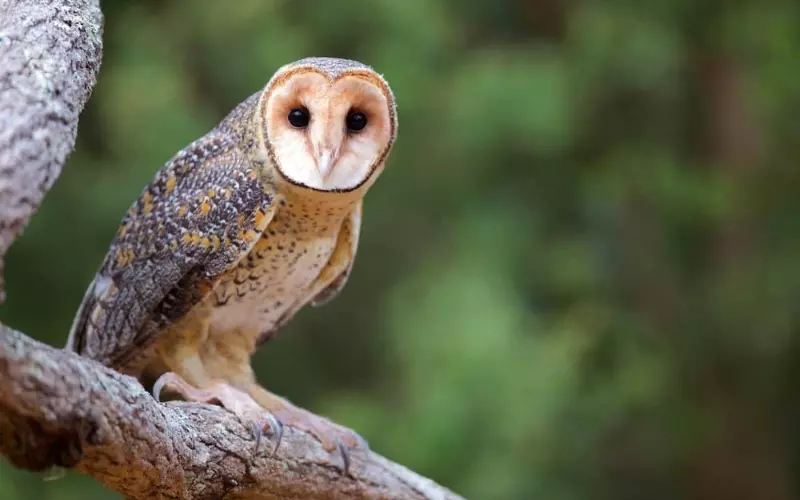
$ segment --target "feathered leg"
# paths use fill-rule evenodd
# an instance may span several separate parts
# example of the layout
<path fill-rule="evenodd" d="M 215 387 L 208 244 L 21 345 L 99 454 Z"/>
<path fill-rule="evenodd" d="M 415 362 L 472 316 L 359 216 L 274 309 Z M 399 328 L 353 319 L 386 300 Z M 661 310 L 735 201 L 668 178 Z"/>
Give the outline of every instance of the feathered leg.
<path fill-rule="evenodd" d="M 245 346 L 241 344 L 242 337 L 232 334 L 229 342 L 223 351 L 209 353 L 208 348 L 214 348 L 214 343 L 208 344 L 209 318 L 208 313 L 197 313 L 187 317 L 169 335 L 165 336 L 156 349 L 159 360 L 155 373 L 158 377 L 151 389 L 156 400 L 160 400 L 162 392 L 171 392 L 181 396 L 186 401 L 218 403 L 239 417 L 242 422 L 253 429 L 257 452 L 264 429 L 267 425 L 276 442 L 272 454 L 276 450 L 282 436 L 283 428 L 274 416 L 265 411 L 244 391 L 236 387 L 230 382 L 250 370 L 249 359 Z"/>

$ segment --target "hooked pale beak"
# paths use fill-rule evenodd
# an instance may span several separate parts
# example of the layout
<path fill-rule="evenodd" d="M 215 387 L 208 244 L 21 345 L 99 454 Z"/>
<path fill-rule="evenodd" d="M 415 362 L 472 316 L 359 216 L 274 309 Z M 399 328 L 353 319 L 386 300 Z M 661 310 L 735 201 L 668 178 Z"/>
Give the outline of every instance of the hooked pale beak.
<path fill-rule="evenodd" d="M 338 148 L 332 148 L 330 149 L 324 149 L 320 151 L 318 161 L 318 169 L 322 178 L 326 180 L 330 174 L 333 166 L 338 159 L 338 155 L 339 153 Z"/>

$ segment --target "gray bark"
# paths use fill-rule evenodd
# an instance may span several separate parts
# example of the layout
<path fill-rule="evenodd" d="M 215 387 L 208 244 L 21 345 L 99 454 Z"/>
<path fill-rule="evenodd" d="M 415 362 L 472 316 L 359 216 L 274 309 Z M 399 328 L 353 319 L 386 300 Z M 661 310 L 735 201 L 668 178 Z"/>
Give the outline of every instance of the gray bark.
<path fill-rule="evenodd" d="M 266 435 L 257 452 L 252 431 L 231 413 L 219 406 L 184 402 L 158 403 L 136 380 L 73 353 L 44 345 L 0 324 L 0 452 L 18 467 L 41 472 L 52 465 L 74 468 L 129 498 L 202 499 L 235 498 L 296 499 L 459 499 L 456 494 L 370 451 L 352 451 L 348 475 L 344 475 L 340 455 L 327 453 L 315 438 L 287 426 L 278 451 L 269 458 L 275 441 Z"/>
<path fill-rule="evenodd" d="M 103 20 L 98 0 L 0 0 L 0 215 L 0 302 L 4 301 L 3 262 L 9 247 L 25 226 L 60 173 L 68 155 L 73 149 L 77 131 L 78 117 L 88 99 L 95 84 L 101 61 Z"/>

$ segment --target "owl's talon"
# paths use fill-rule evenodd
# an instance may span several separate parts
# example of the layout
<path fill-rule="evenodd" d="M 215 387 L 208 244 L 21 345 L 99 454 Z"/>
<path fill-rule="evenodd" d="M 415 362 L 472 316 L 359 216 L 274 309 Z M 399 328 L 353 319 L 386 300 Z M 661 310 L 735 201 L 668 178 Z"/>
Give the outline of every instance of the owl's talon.
<path fill-rule="evenodd" d="M 282 439 L 283 433 L 283 425 L 274 415 L 260 407 L 248 394 L 224 382 L 215 382 L 206 389 L 202 389 L 192 386 L 176 373 L 172 372 L 166 372 L 159 377 L 154 384 L 152 391 L 154 399 L 160 403 L 160 393 L 166 388 L 178 393 L 187 401 L 207 403 L 218 403 L 234 414 L 247 426 L 251 428 L 255 441 L 254 454 L 257 453 L 263 437 L 263 431 L 265 424 L 269 426 L 271 435 L 277 440 L 269 457 L 274 455 Z"/>
<path fill-rule="evenodd" d="M 161 402 L 160 397 L 161 392 L 166 388 L 169 388 L 189 399 L 197 399 L 201 390 L 193 387 L 186 382 L 182 377 L 173 372 L 166 372 L 157 379 L 153 385 L 152 390 L 152 394 L 156 402 Z"/>
<path fill-rule="evenodd" d="M 343 475 L 346 476 L 348 475 L 350 467 L 350 459 L 349 452 L 340 441 L 337 445 L 339 451 L 342 457 L 343 463 Z"/>
<path fill-rule="evenodd" d="M 270 414 L 270 418 L 275 425 L 273 434 L 275 440 L 275 444 L 272 451 L 269 456 L 269 458 L 275 455 L 282 440 L 284 429 L 283 424 L 278 421 L 274 416 Z"/>
<path fill-rule="evenodd" d="M 163 375 L 157 379 L 152 388 L 152 394 L 156 402 L 160 403 L 161 402 L 160 398 L 160 394 L 165 384 L 163 380 Z"/>
<path fill-rule="evenodd" d="M 262 405 L 267 407 L 284 426 L 290 426 L 310 434 L 319 440 L 325 450 L 330 453 L 338 452 L 342 456 L 343 474 L 348 475 L 350 471 L 352 462 L 351 457 L 351 451 L 357 449 L 366 450 L 370 449 L 367 443 L 362 437 L 352 430 L 339 425 L 323 417 L 319 416 L 297 407 L 285 400 L 269 393 L 270 399 L 265 396 L 265 390 L 257 398 Z M 277 438 L 279 443 L 281 438 Z"/>
<path fill-rule="evenodd" d="M 274 456 L 282 440 L 284 430 L 282 424 L 271 414 L 267 413 L 265 419 L 261 421 L 255 420 L 251 421 L 251 428 L 255 437 L 256 442 L 255 444 L 254 453 L 257 453 L 263 436 L 263 428 L 265 423 L 270 425 L 270 434 L 275 440 L 275 444 L 272 450 L 268 456 L 268 458 Z"/>
<path fill-rule="evenodd" d="M 216 382 L 205 389 L 193 387 L 177 374 L 172 372 L 167 372 L 160 376 L 153 385 L 153 396 L 159 402 L 161 391 L 168 388 L 180 394 L 185 400 L 208 403 L 217 402 L 237 416 L 243 423 L 251 428 L 255 441 L 254 455 L 258 452 L 263 436 L 263 430 L 268 425 L 275 443 L 268 457 L 274 456 L 282 441 L 285 425 L 307 432 L 320 441 L 324 449 L 330 453 L 338 450 L 342 457 L 344 475 L 349 475 L 351 462 L 350 451 L 354 449 L 369 449 L 368 443 L 358 434 L 327 419 L 297 407 L 285 400 L 259 387 L 254 392 L 258 402 L 251 395 L 223 382 Z"/>
<path fill-rule="evenodd" d="M 254 455 L 256 452 L 257 454 L 263 434 L 263 428 L 255 422 L 251 422 L 251 431 L 255 437 Z"/>
<path fill-rule="evenodd" d="M 160 392 L 161 392 L 163 388 L 163 384 L 160 385 L 158 384 L 160 380 L 159 378 L 154 385 L 152 390 L 152 394 L 156 402 L 159 403 L 161 402 L 160 397 Z"/>

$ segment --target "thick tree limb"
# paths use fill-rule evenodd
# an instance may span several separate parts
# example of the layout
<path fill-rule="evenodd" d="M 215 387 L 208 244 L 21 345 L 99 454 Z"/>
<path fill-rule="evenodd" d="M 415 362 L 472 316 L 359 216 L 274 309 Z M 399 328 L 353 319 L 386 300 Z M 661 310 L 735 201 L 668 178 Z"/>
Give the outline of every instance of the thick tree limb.
<path fill-rule="evenodd" d="M 103 20 L 98 0 L 0 0 L 0 303 L 5 299 L 2 278 L 4 256 L 59 175 L 68 155 L 74 147 L 78 118 L 94 87 L 101 62 Z"/>
<path fill-rule="evenodd" d="M 157 403 L 137 381 L 75 354 L 47 346 L 0 325 L 0 451 L 16 466 L 32 470 L 43 470 L 53 465 L 72 467 L 130 498 L 215 499 L 219 498 L 314 499 L 350 498 L 389 499 L 456 499 L 460 497 L 424 478 L 371 452 L 352 452 L 349 476 L 343 476 L 340 455 L 327 453 L 311 435 L 287 428 L 277 454 L 267 459 L 275 441 L 267 436 L 256 454 L 251 430 L 242 425 L 237 417 L 218 406 L 181 402 Z"/>

